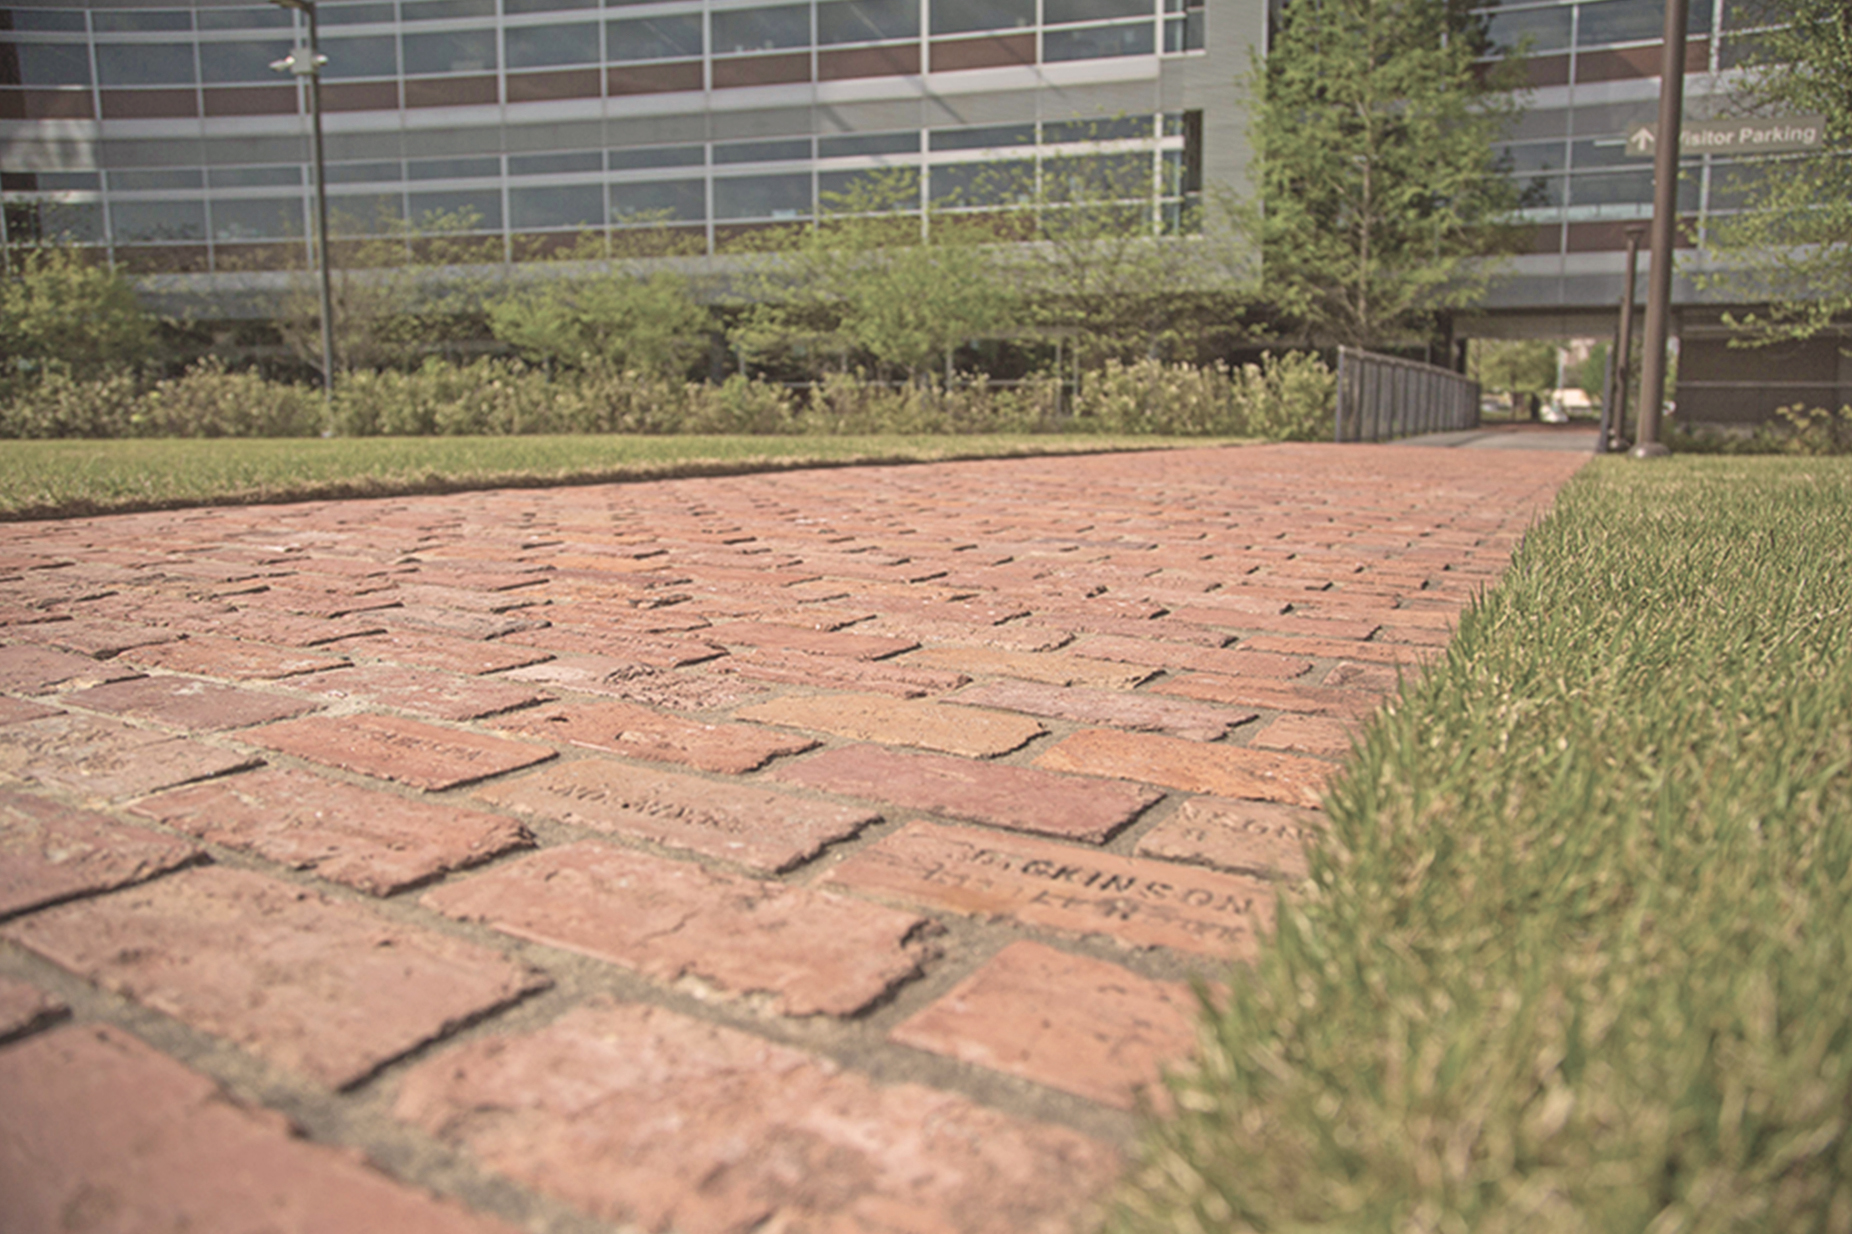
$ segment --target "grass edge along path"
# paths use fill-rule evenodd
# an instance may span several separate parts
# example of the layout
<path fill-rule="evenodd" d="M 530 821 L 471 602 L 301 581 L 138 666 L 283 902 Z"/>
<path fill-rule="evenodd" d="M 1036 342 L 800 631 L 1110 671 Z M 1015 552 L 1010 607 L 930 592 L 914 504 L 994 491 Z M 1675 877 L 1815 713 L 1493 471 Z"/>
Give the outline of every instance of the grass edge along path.
<path fill-rule="evenodd" d="M 1679 458 L 1650 465 L 1599 459 L 1569 484 L 1498 586 L 1465 617 L 1447 656 L 1378 718 L 1327 799 L 1331 837 L 1313 851 L 1311 880 L 1281 908 L 1277 937 L 1222 1005 L 1205 1009 L 1197 1058 L 1169 1080 L 1177 1114 L 1151 1122 L 1108 1224 L 1116 1231 L 1501 1231 L 1844 1231 L 1852 1228 L 1852 593 L 1852 460 Z"/>
<path fill-rule="evenodd" d="M 811 467 L 926 462 L 1239 444 L 1235 439 L 1000 434 L 986 435 L 781 436 L 636 436 L 632 435 L 274 439 L 13 440 L 0 451 L 0 521 L 97 515 L 206 505 L 255 504 L 735 474 Z"/>

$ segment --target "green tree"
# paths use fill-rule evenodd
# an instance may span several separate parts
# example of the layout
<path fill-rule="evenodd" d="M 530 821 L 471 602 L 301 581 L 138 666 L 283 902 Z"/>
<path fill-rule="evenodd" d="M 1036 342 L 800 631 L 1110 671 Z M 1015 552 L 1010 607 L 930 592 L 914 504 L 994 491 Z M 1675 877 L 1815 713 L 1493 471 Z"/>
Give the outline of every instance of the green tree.
<path fill-rule="evenodd" d="M 1558 344 L 1550 340 L 1474 339 L 1468 353 L 1468 375 L 1486 390 L 1506 396 L 1515 412 L 1521 400 L 1542 396 L 1555 386 Z"/>
<path fill-rule="evenodd" d="M 1704 281 L 1744 300 L 1768 303 L 1768 310 L 1735 318 L 1750 342 L 1767 343 L 1813 337 L 1852 311 L 1852 9 L 1842 0 L 1748 0 L 1732 12 L 1731 25 L 1746 31 L 1729 37 L 1749 54 L 1735 97 L 1748 113 L 1770 117 L 1818 113 L 1826 118 L 1825 146 L 1817 154 L 1776 158 L 1741 166 L 1725 187 L 1740 199 L 1742 212 L 1711 225 L 1708 246 L 1723 268 Z"/>
<path fill-rule="evenodd" d="M 155 324 L 124 277 L 81 248 L 68 244 L 49 244 L 9 249 L 4 274 L 0 276 L 0 365 L 14 375 L 38 374 L 54 369 L 81 379 L 149 362 L 154 357 L 157 343 Z"/>
<path fill-rule="evenodd" d="M 1231 220 L 1260 250 L 1262 293 L 1280 312 L 1298 321 L 1309 340 L 1377 347 L 1431 337 L 1437 316 L 1478 301 L 1495 272 L 1495 257 L 1515 251 L 1516 231 L 1508 224 L 1520 191 L 1498 162 L 1496 147 L 1516 115 L 1511 62 L 1489 76 L 1475 60 L 1487 51 L 1484 23 L 1460 0 L 1296 0 L 1284 6 L 1271 53 L 1252 73 L 1255 193 L 1226 199 Z"/>

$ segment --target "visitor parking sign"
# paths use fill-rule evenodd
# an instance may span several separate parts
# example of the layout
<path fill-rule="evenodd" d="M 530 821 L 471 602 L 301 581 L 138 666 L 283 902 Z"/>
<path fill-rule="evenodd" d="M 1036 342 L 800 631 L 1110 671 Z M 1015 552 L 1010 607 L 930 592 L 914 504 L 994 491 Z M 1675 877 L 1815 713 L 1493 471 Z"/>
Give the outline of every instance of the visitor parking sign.
<path fill-rule="evenodd" d="M 1824 144 L 1825 119 L 1821 114 L 1778 118 L 1748 118 L 1731 120 L 1687 121 L 1680 126 L 1680 155 L 1711 154 L 1762 154 L 1820 149 Z M 1629 129 L 1625 154 L 1635 157 L 1653 157 L 1656 148 L 1657 124 L 1642 124 Z"/>

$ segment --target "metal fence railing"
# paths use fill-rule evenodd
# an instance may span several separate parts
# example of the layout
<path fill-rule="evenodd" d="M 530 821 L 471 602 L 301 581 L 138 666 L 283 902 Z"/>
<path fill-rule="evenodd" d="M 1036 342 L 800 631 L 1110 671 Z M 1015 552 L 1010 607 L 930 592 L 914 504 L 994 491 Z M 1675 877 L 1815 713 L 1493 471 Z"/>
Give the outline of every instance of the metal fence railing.
<path fill-rule="evenodd" d="M 1339 442 L 1375 442 L 1424 433 L 1470 429 L 1479 425 L 1480 384 L 1445 368 L 1341 346 L 1339 350 L 1335 440 Z"/>

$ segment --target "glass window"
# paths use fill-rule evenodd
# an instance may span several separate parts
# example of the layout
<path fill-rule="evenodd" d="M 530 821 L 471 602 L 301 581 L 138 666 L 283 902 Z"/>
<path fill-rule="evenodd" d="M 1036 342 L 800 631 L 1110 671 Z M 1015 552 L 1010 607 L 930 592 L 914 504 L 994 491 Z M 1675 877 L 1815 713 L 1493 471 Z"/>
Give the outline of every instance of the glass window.
<path fill-rule="evenodd" d="M 317 12 L 319 24 L 323 26 L 380 23 L 390 23 L 397 19 L 393 3 L 358 3 L 354 4 L 318 4 Z"/>
<path fill-rule="evenodd" d="M 603 159 L 600 151 L 581 151 L 575 152 L 532 155 L 509 155 L 508 170 L 510 176 L 533 176 L 590 172 L 595 173 L 603 170 Z"/>
<path fill-rule="evenodd" d="M 86 28 L 84 14 L 80 11 L 32 9 L 12 9 L 11 14 L 11 28 L 18 31 L 69 31 L 84 32 Z"/>
<path fill-rule="evenodd" d="M 861 212 L 917 212 L 920 207 L 920 173 L 918 169 L 904 167 L 828 172 L 819 174 L 819 198 L 822 209 Z"/>
<path fill-rule="evenodd" d="M 703 221 L 706 217 L 705 183 L 699 179 L 662 182 L 625 184 L 616 182 L 609 186 L 611 219 L 616 224 L 668 221 Z"/>
<path fill-rule="evenodd" d="M 495 0 L 405 0 L 401 5 L 403 21 L 436 20 L 477 17 L 493 17 L 495 13 Z"/>
<path fill-rule="evenodd" d="M 422 159 L 411 160 L 407 165 L 408 179 L 421 180 L 494 177 L 500 176 L 500 159 L 494 155 L 473 157 Z"/>
<path fill-rule="evenodd" d="M 599 184 L 548 186 L 547 188 L 512 188 L 509 194 L 512 225 L 518 229 L 601 226 L 605 215 L 604 190 Z"/>
<path fill-rule="evenodd" d="M 610 61 L 619 62 L 699 57 L 702 52 L 701 18 L 698 13 L 655 18 L 607 21 L 607 56 Z"/>
<path fill-rule="evenodd" d="M 1136 116 L 1049 122 L 1043 124 L 1043 141 L 1047 144 L 1057 144 L 1151 138 L 1154 130 L 1151 116 Z"/>
<path fill-rule="evenodd" d="M 1165 53 L 1179 53 L 1204 49 L 1204 30 L 1205 10 L 1193 8 L 1185 17 L 1167 20 L 1165 24 Z"/>
<path fill-rule="evenodd" d="M 37 86 L 91 85 L 89 53 L 87 45 L 72 43 L 23 43 L 15 45 L 20 73 L 18 85 Z"/>
<path fill-rule="evenodd" d="M 1154 12 L 1150 0 L 1044 0 L 1044 23 L 1048 25 L 1100 21 L 1141 16 L 1150 17 Z"/>
<path fill-rule="evenodd" d="M 1567 50 L 1571 44 L 1573 8 L 1557 4 L 1549 7 L 1502 11 L 1492 15 L 1487 28 L 1488 50 L 1497 55 L 1510 54 L 1526 44 L 1534 55 Z"/>
<path fill-rule="evenodd" d="M 711 14 L 714 54 L 740 53 L 773 49 L 809 46 L 810 40 L 810 8 L 807 4 L 764 8 L 718 11 Z"/>
<path fill-rule="evenodd" d="M 1596 167 L 1626 167 L 1634 169 L 1651 166 L 1651 160 L 1630 157 L 1625 153 L 1625 138 L 1615 137 L 1604 139 L 1579 140 L 1570 143 L 1571 165 L 1577 169 Z"/>
<path fill-rule="evenodd" d="M 608 154 L 608 165 L 611 172 L 680 166 L 699 166 L 705 164 L 705 148 L 698 145 L 611 150 Z"/>
<path fill-rule="evenodd" d="M 323 79 L 339 79 L 395 77 L 398 72 L 397 40 L 394 36 L 386 35 L 321 40 L 321 47 L 328 60 L 322 71 Z"/>
<path fill-rule="evenodd" d="M 109 172 L 109 185 L 112 191 L 143 191 L 201 187 L 202 177 L 200 170 L 188 168 L 166 168 L 162 169 L 128 170 L 113 170 Z"/>
<path fill-rule="evenodd" d="M 940 129 L 929 132 L 929 149 L 936 151 L 943 150 L 982 148 L 1035 143 L 1035 125 L 1031 123 L 1010 125 L 999 125 L 960 129 Z"/>
<path fill-rule="evenodd" d="M 1616 43 L 1659 40 L 1663 34 L 1666 9 L 1664 0 L 1601 0 L 1580 6 L 1577 46 L 1582 47 Z M 1710 4 L 1692 4 L 1689 9 L 1687 28 L 1690 34 L 1704 34 L 1710 31 L 1711 9 Z"/>
<path fill-rule="evenodd" d="M 1155 41 L 1151 23 L 1142 22 L 1128 25 L 1083 27 L 1046 31 L 1043 36 L 1043 60 L 1051 62 L 1110 57 L 1153 54 Z"/>
<path fill-rule="evenodd" d="M 402 177 L 402 165 L 396 161 L 359 162 L 330 164 L 327 168 L 328 184 L 378 182 L 398 182 Z"/>
<path fill-rule="evenodd" d="M 1571 202 L 1576 206 L 1619 203 L 1650 204 L 1653 198 L 1653 173 L 1650 168 L 1637 171 L 1604 172 L 1570 177 Z"/>
<path fill-rule="evenodd" d="M 1035 0 L 934 0 L 931 12 L 931 31 L 934 36 L 1003 29 L 1026 28 L 1034 25 L 1036 18 Z"/>
<path fill-rule="evenodd" d="M 808 160 L 811 155 L 811 146 L 808 138 L 765 141 L 728 143 L 717 143 L 713 149 L 713 163 L 718 164 L 771 161 Z"/>
<path fill-rule="evenodd" d="M 1563 170 L 1567 165 L 1565 145 L 1559 140 L 1540 142 L 1516 143 L 1503 146 L 1498 151 L 1500 158 L 1509 160 L 1509 167 L 1512 172 L 1519 173 Z"/>
<path fill-rule="evenodd" d="M 1521 207 L 1528 210 L 1544 210 L 1553 211 L 1559 209 L 1565 201 L 1565 189 L 1567 178 L 1562 175 L 1533 175 L 1518 178 L 1517 183 L 1519 190 Z"/>
<path fill-rule="evenodd" d="M 183 9 L 164 10 L 96 10 L 92 15 L 95 32 L 109 32 L 189 31 L 193 29 L 191 10 Z"/>
<path fill-rule="evenodd" d="M 1030 201 L 1034 198 L 1035 167 L 1031 160 L 1002 161 L 934 166 L 930 172 L 930 195 L 933 203 L 951 206 L 976 206 L 1010 204 Z"/>
<path fill-rule="evenodd" d="M 259 199 L 215 200 L 211 207 L 214 240 L 239 241 L 301 237 L 305 234 L 302 201 L 298 198 L 269 198 Z"/>
<path fill-rule="evenodd" d="M 820 158 L 864 156 L 918 152 L 920 147 L 918 131 L 908 131 L 896 133 L 853 134 L 819 137 L 818 152 Z"/>
<path fill-rule="evenodd" d="M 577 9 L 594 9 L 598 7 L 598 0 L 503 0 L 503 12 L 509 15 Z"/>
<path fill-rule="evenodd" d="M 919 33 L 919 15 L 918 0 L 834 0 L 817 6 L 818 43 L 822 45 L 917 38 Z"/>
<path fill-rule="evenodd" d="M 190 43 L 174 44 L 122 44 L 98 44 L 96 48 L 98 70 L 102 85 L 126 87 L 147 86 L 189 86 L 195 84 L 193 47 Z"/>
<path fill-rule="evenodd" d="M 196 19 L 200 29 L 236 29 L 287 28 L 293 25 L 291 11 L 277 6 L 267 6 L 235 8 L 200 8 L 196 10 Z"/>
<path fill-rule="evenodd" d="M 1760 161 L 1747 161 L 1739 162 L 1718 160 L 1713 165 L 1710 193 L 1709 208 L 1712 212 L 1733 212 L 1751 205 L 1765 190 L 1771 165 Z"/>
<path fill-rule="evenodd" d="M 1153 167 L 1149 155 L 1134 153 L 1059 157 L 1047 160 L 1043 165 L 1044 195 L 1052 201 L 1101 201 L 1145 197 L 1153 193 Z"/>
<path fill-rule="evenodd" d="M 515 69 L 593 63 L 600 61 L 599 32 L 595 22 L 559 25 L 511 27 L 504 31 L 505 54 L 508 68 Z"/>
<path fill-rule="evenodd" d="M 302 169 L 296 166 L 261 166 L 208 168 L 207 172 L 208 184 L 215 188 L 231 188 L 287 185 L 296 186 L 302 183 Z"/>
<path fill-rule="evenodd" d="M 416 193 L 410 194 L 410 216 L 420 227 L 439 227 L 471 231 L 496 231 L 502 229 L 502 204 L 499 190 L 473 190 L 467 191 Z"/>
<path fill-rule="evenodd" d="M 203 241 L 206 235 L 204 202 L 199 200 L 164 201 L 112 203 L 110 214 L 116 243 Z"/>
<path fill-rule="evenodd" d="M 354 236 L 391 234 L 405 217 L 404 200 L 398 193 L 331 195 L 329 231 L 331 235 Z"/>
<path fill-rule="evenodd" d="M 100 243 L 104 236 L 102 204 L 98 203 L 8 202 L 5 208 L 8 237 L 16 241 L 68 239 L 76 243 Z"/>
<path fill-rule="evenodd" d="M 101 188 L 101 174 L 94 172 L 37 172 L 38 188 L 42 191 L 93 191 Z"/>
<path fill-rule="evenodd" d="M 715 219 L 792 219 L 807 216 L 811 211 L 811 176 L 807 173 L 716 179 L 714 183 Z"/>
<path fill-rule="evenodd" d="M 206 83 L 265 82 L 281 78 L 269 65 L 289 54 L 294 46 L 291 40 L 279 39 L 262 42 L 202 42 L 199 47 L 201 76 Z"/>
<path fill-rule="evenodd" d="M 492 71 L 497 67 L 496 40 L 494 30 L 469 30 L 412 34 L 403 36 L 405 74 L 474 73 Z"/>

